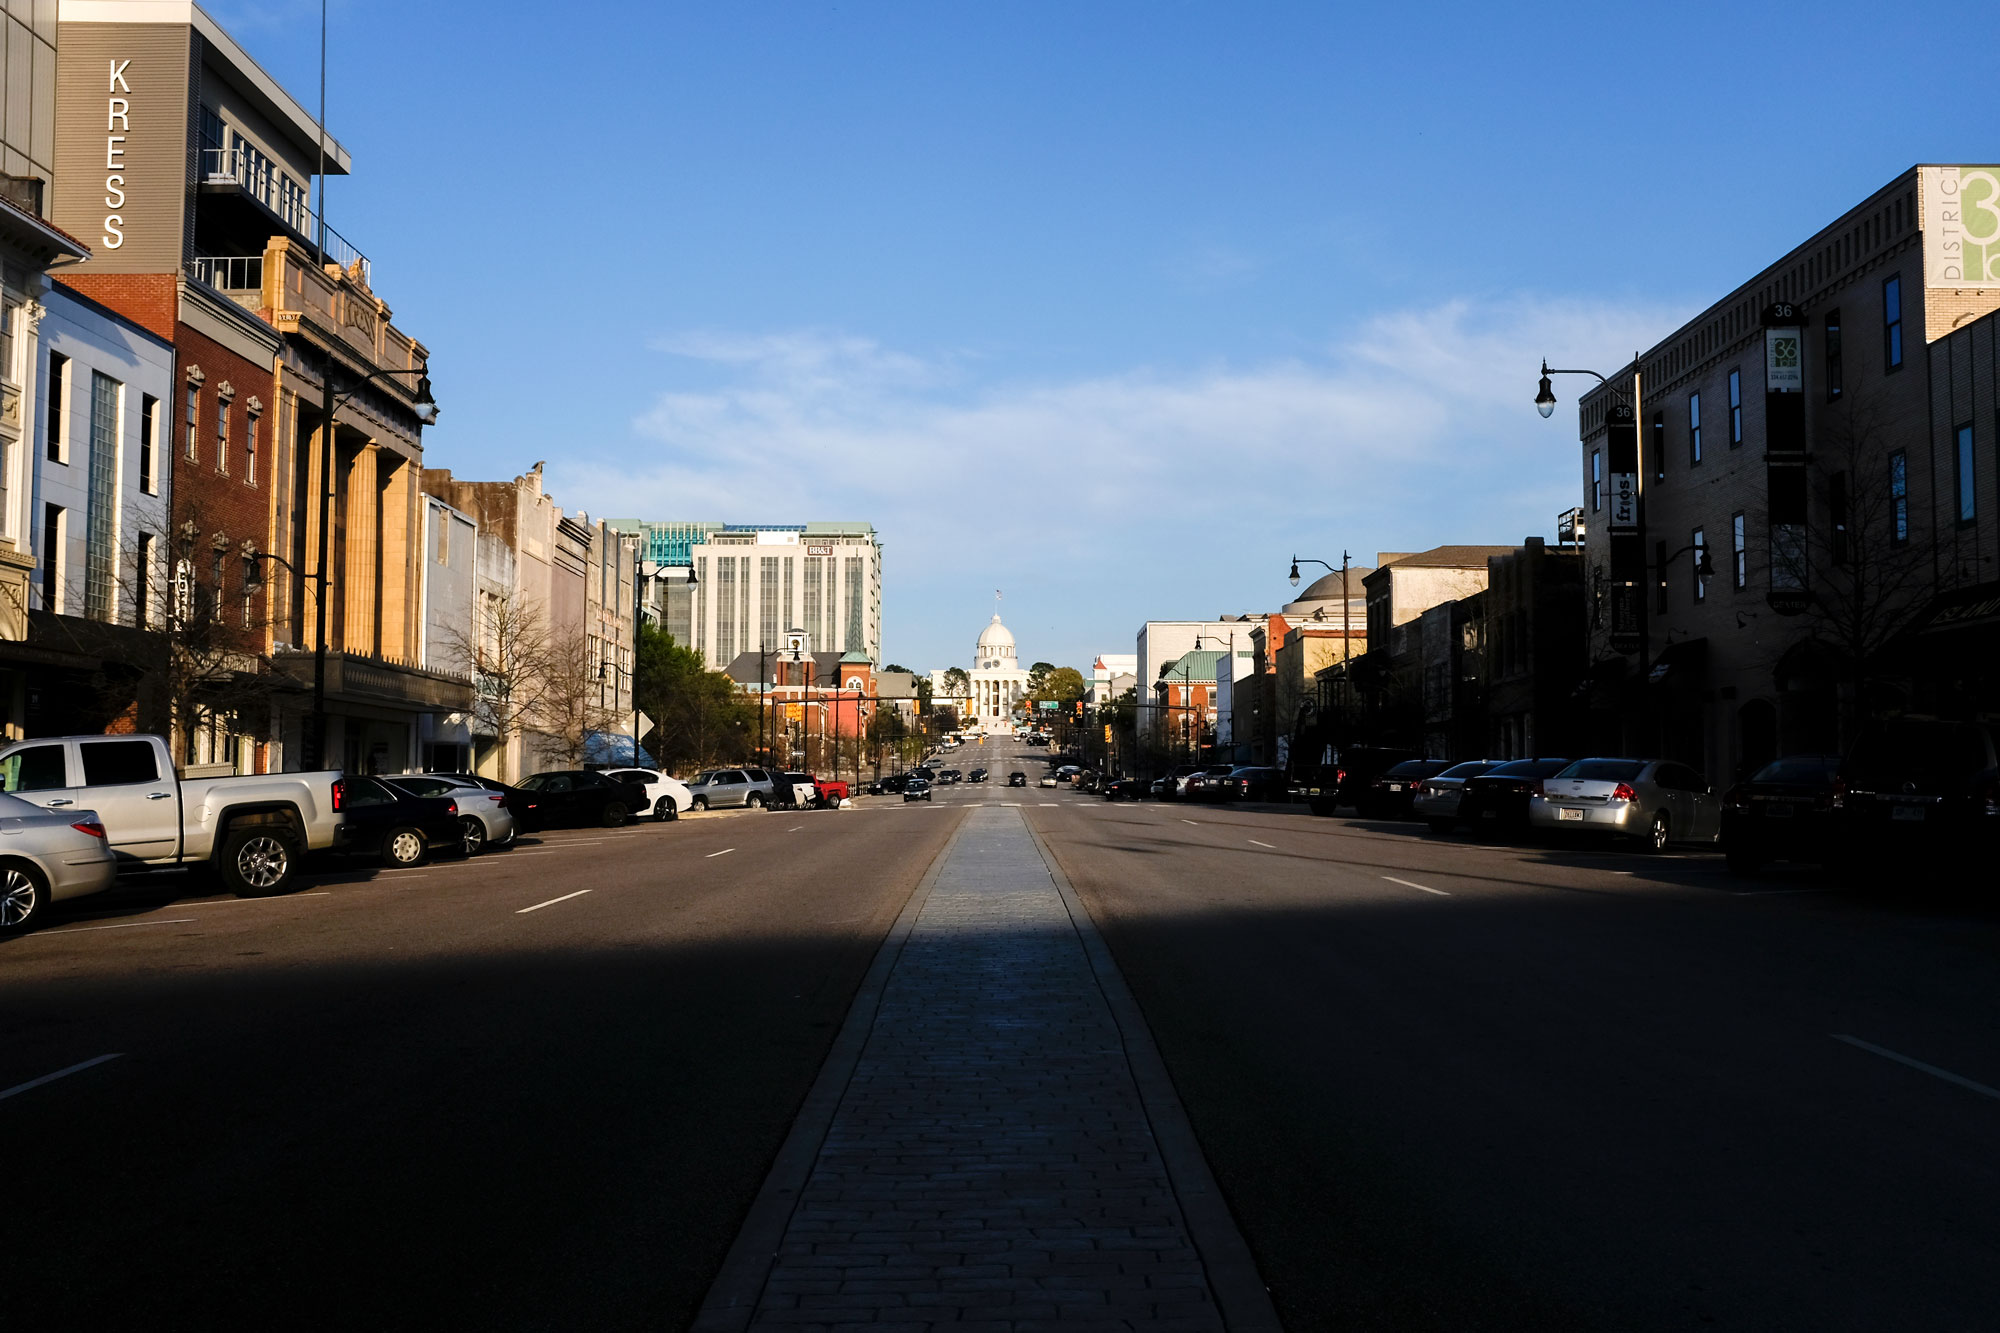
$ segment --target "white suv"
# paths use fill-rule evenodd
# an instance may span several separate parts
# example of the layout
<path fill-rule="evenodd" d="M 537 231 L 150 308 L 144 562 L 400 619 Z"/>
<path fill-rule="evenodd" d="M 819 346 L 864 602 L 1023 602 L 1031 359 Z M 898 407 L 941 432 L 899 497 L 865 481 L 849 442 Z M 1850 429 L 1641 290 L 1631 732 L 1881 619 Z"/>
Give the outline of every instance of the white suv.
<path fill-rule="evenodd" d="M 677 779 L 651 769 L 641 768 L 617 768 L 603 770 L 603 776 L 634 788 L 635 808 L 651 812 L 655 819 L 663 822 L 676 820 L 681 812 L 693 808 L 693 799 L 689 787 Z"/>

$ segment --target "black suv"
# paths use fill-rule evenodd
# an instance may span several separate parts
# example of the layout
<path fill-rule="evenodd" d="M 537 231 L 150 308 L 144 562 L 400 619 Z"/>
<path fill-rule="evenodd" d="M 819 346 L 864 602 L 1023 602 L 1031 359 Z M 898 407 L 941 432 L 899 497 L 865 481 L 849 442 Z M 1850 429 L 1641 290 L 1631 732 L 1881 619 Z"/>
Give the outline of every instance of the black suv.
<path fill-rule="evenodd" d="M 1875 724 L 1866 729 L 1839 765 L 1831 802 L 1843 852 L 1871 861 L 1913 852 L 1964 859 L 1989 857 L 2000 843 L 2000 740 L 1992 724 L 1905 717 Z"/>

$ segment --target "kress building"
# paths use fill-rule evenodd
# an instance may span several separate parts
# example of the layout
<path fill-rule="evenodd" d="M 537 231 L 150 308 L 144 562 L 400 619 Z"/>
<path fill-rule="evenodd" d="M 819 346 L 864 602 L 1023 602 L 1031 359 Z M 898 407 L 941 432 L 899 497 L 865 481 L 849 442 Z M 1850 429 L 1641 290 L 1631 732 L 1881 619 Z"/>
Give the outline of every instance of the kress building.
<path fill-rule="evenodd" d="M 91 259 L 61 272 L 58 280 L 172 344 L 172 387 L 158 418 L 158 447 L 171 455 L 172 528 L 165 566 L 176 605 L 209 617 L 234 654 L 215 657 L 216 706 L 176 735 L 184 760 L 255 769 L 301 766 L 306 750 L 322 544 L 326 548 L 327 766 L 394 771 L 415 761 L 420 718 L 469 706 L 469 680 L 420 666 L 422 487 L 425 347 L 393 322 L 365 254 L 329 228 L 323 255 L 309 186 L 317 168 L 334 177 L 350 171 L 349 153 L 198 6 L 183 0 L 64 0 L 60 8 L 54 221 L 90 246 Z M 330 381 L 337 403 L 329 423 L 321 405 Z"/>

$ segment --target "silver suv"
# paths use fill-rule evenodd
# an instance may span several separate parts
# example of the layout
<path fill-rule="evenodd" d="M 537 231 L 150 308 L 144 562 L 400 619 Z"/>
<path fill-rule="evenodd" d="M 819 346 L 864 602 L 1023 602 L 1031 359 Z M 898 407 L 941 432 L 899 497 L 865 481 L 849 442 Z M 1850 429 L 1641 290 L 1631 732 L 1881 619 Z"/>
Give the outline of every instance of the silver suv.
<path fill-rule="evenodd" d="M 769 772 L 761 768 L 725 768 L 701 772 L 688 784 L 694 810 L 701 810 L 740 807 L 760 809 L 768 807 L 774 800 L 775 784 Z"/>

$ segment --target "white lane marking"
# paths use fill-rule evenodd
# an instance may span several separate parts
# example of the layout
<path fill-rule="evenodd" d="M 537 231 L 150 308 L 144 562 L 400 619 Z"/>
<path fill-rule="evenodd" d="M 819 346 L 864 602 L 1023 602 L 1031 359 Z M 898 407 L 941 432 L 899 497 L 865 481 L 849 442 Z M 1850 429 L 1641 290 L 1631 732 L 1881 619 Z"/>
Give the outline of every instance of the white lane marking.
<path fill-rule="evenodd" d="M 1044 803 L 1039 803 L 1039 808 L 1057 808 L 1059 803 L 1051 802 L 1046 802 Z"/>
<path fill-rule="evenodd" d="M 516 914 L 524 914 L 589 893 L 590 889 L 581 890 L 522 909 L 518 910 Z"/>
<path fill-rule="evenodd" d="M 1192 826 L 1198 826 L 1197 821 L 1190 820 L 1183 818 L 1179 821 Z"/>
<path fill-rule="evenodd" d="M 1447 892 L 1406 880 L 1390 876 L 1382 876 L 1384 880 L 1407 887 L 1419 890 L 1439 896 L 1453 896 Z"/>
<path fill-rule="evenodd" d="M 194 918 L 164 919 L 133 922 L 110 925 L 80 927 L 58 930 L 46 930 L 38 933 L 44 935 L 51 935 L 131 928 L 164 924 L 173 924 L 194 923 Z"/>
<path fill-rule="evenodd" d="M 1833 1039 L 1929 1074 L 1940 1079 L 2000 1101 L 2000 1090 L 1869 1042 L 1846 1034 L 1829 1034 Z"/>
<path fill-rule="evenodd" d="M 1024 803 L 1018 802 L 1004 802 L 1003 805 L 1010 808 L 1018 808 Z"/>
<path fill-rule="evenodd" d="M 1247 839 L 1251 844 L 1261 847 L 1276 850 L 1275 845 L 1267 843 L 1254 839 Z"/>
<path fill-rule="evenodd" d="M 16 1085 L 0 1092 L 0 1101 L 16 1095 L 50 1083 L 65 1077 L 121 1057 L 123 1053 L 109 1053 L 77 1063 L 65 1068 Z"/>
<path fill-rule="evenodd" d="M 788 833 L 791 832 L 801 831 L 804 826 L 794 826 L 786 830 Z"/>
<path fill-rule="evenodd" d="M 735 850 L 733 847 L 728 849 L 724 849 L 715 853 L 708 854 L 704 859 L 713 859 L 722 855 L 729 854 Z"/>
<path fill-rule="evenodd" d="M 235 905 L 273 903 L 283 902 L 291 898 L 299 898 L 315 896 L 332 896 L 330 891 L 310 891 L 268 898 L 230 899 L 195 901 L 176 904 L 185 907 L 201 907 L 217 905 Z"/>

